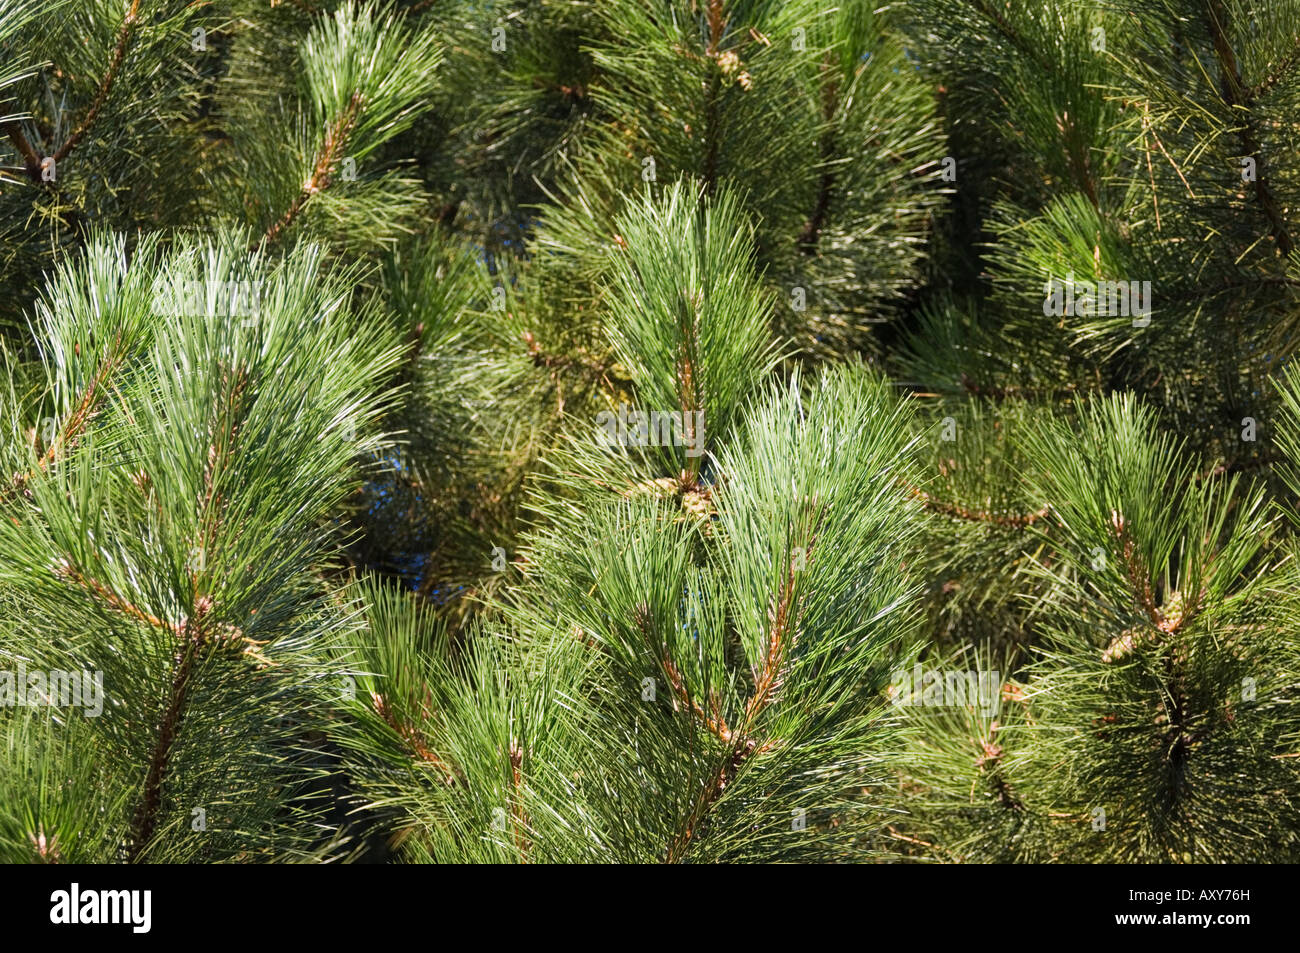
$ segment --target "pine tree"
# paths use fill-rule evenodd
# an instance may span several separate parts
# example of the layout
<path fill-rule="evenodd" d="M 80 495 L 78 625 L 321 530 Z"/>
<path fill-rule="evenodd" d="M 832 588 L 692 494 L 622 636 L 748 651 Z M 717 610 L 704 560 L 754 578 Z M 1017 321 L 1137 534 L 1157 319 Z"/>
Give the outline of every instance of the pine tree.
<path fill-rule="evenodd" d="M 22 862 L 180 862 L 390 859 L 405 862 L 1211 862 L 1297 859 L 1299 616 L 1300 372 L 1296 368 L 1300 0 L 911 0 L 895 3 L 740 0 L 343 0 L 100 0 L 52 5 L 0 0 L 0 859 Z"/>
<path fill-rule="evenodd" d="M 949 653 L 974 640 L 986 643 L 990 667 L 1010 673 L 999 712 L 962 717 L 910 707 L 913 768 L 906 772 L 925 851 L 950 859 L 1016 860 L 1211 861 L 1294 858 L 1294 831 L 1277 817 L 1289 789 L 1294 729 L 1287 716 L 1294 689 L 1289 535 L 1275 526 L 1295 501 L 1281 477 L 1291 422 L 1283 413 L 1297 266 L 1285 209 L 1294 206 L 1294 171 L 1286 160 L 1295 128 L 1295 6 L 1175 2 L 1001 6 L 973 1 L 917 6 L 931 49 L 923 63 L 960 64 L 957 76 L 942 70 L 962 223 L 984 222 L 984 234 L 952 237 L 987 265 L 987 275 L 954 267 L 906 334 L 901 372 L 935 394 L 951 440 L 935 437 L 940 479 L 926 490 L 938 537 L 956 541 L 939 562 L 930 616 L 943 627 Z M 1101 282 L 1138 280 L 1152 289 L 1134 313 L 1110 308 Z M 1083 306 L 1063 311 L 1051 295 L 1076 281 Z"/>

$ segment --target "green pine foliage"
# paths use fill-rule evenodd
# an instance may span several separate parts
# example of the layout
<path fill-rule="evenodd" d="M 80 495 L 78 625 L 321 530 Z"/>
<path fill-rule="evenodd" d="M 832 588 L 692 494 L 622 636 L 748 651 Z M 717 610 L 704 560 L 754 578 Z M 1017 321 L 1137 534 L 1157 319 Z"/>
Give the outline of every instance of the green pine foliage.
<path fill-rule="evenodd" d="M 1300 576 L 1300 334 L 1300 0 L 791 0 L 213 0 L 109 0 L 45 4 L 0 0 L 0 859 L 9 862 L 981 862 L 1214 863 L 1300 859 Z"/>

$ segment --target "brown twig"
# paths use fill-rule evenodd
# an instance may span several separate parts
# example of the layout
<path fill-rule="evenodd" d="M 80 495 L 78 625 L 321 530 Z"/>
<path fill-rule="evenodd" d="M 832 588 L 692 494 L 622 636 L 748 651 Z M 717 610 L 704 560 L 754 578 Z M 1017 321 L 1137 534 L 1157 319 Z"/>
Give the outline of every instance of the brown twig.
<path fill-rule="evenodd" d="M 22 132 L 19 122 L 15 119 L 10 119 L 0 124 L 6 131 L 9 138 L 24 161 L 25 170 L 29 179 L 34 182 L 41 182 L 41 159 Z"/>
<path fill-rule="evenodd" d="M 709 30 L 709 43 L 708 52 L 710 56 L 717 54 L 719 44 L 722 40 L 726 19 L 723 0 L 708 0 L 706 16 Z"/>
<path fill-rule="evenodd" d="M 263 239 L 270 245 L 292 224 L 310 198 L 329 187 L 332 182 L 333 170 L 342 157 L 342 152 L 354 130 L 362 108 L 362 99 L 359 91 L 354 91 L 347 106 L 337 120 L 327 128 L 325 138 L 311 173 L 299 192 L 279 220 L 270 226 Z"/>
<path fill-rule="evenodd" d="M 1050 512 L 1050 506 L 1045 506 L 1035 512 L 1027 514 L 1000 514 L 967 509 L 958 504 L 938 500 L 919 488 L 908 485 L 908 490 L 928 509 L 944 515 L 967 521 L 988 523 L 1013 528 L 1025 528 L 1045 518 Z"/>
<path fill-rule="evenodd" d="M 512 792 L 511 805 L 512 827 L 521 862 L 526 863 L 530 844 L 527 835 L 529 820 L 523 807 L 521 794 L 523 787 L 522 765 L 523 753 L 521 746 L 513 739 L 511 739 L 509 756 L 511 767 Z"/>
<path fill-rule="evenodd" d="M 398 718 L 382 695 L 372 692 L 371 696 L 372 704 L 376 712 L 409 747 L 413 754 L 423 762 L 433 765 L 443 774 L 445 782 L 449 785 L 455 784 L 458 779 L 456 773 L 447 765 L 445 761 L 432 751 L 423 735 L 417 727 Z"/>
<path fill-rule="evenodd" d="M 61 163 L 91 128 L 106 101 L 116 76 L 124 59 L 131 30 L 136 21 L 140 0 L 134 0 L 119 31 L 118 39 L 110 65 L 100 84 L 90 108 L 81 123 L 61 146 L 55 151 L 53 158 L 56 164 Z"/>
<path fill-rule="evenodd" d="M 1117 511 L 1112 514 L 1112 529 L 1121 548 L 1121 559 L 1127 580 L 1138 602 L 1139 607 L 1147 616 L 1152 625 L 1158 627 L 1163 618 L 1156 603 L 1148 572 L 1138 555 L 1135 543 L 1128 532 L 1127 523 L 1122 515 Z"/>
<path fill-rule="evenodd" d="M 130 847 L 127 855 L 132 862 L 139 860 L 153 839 L 162 803 L 162 791 L 169 772 L 172 750 L 184 716 L 191 687 L 194 664 L 206 642 L 206 630 L 204 619 L 212 603 L 205 597 L 196 601 L 194 612 L 182 625 L 182 644 L 175 654 L 170 689 L 159 720 L 158 734 L 150 755 L 142 796 L 132 816 Z"/>
<path fill-rule="evenodd" d="M 139 0 L 134 0 L 119 31 L 117 42 L 109 66 L 98 87 L 90 107 L 82 121 L 51 157 L 56 166 L 63 161 L 86 135 L 98 117 L 107 99 L 125 56 L 130 35 L 138 14 Z M 22 132 L 19 124 L 15 119 L 3 123 L 8 136 L 23 159 L 28 179 L 37 184 L 42 182 L 42 159 Z"/>
<path fill-rule="evenodd" d="M 991 739 L 999 729 L 998 721 L 993 721 L 989 727 L 989 736 L 985 739 L 977 739 L 982 753 L 976 758 L 975 766 L 982 771 L 987 771 L 990 784 L 1000 804 L 1009 810 L 1018 813 L 1024 811 L 1024 804 L 1003 776 L 1001 762 L 1005 752 L 1003 748 Z"/>
<path fill-rule="evenodd" d="M 729 732 L 729 750 L 701 791 L 685 821 L 668 843 L 664 863 L 674 863 L 678 861 L 694 836 L 699 824 L 743 765 L 753 754 L 771 749 L 771 741 L 762 745 L 751 736 L 762 714 L 776 700 L 785 672 L 785 664 L 796 638 L 793 626 L 797 596 L 797 580 L 795 564 L 792 560 L 780 590 L 769 609 L 769 628 L 763 660 L 755 673 L 755 689 L 745 706 L 741 721 L 736 730 Z M 810 559 L 816 537 L 809 540 L 807 552 Z"/>
<path fill-rule="evenodd" d="M 663 665 L 676 698 L 674 708 L 678 701 L 688 710 L 716 737 L 725 743 L 730 743 L 733 739 L 733 734 L 721 712 L 716 695 L 711 695 L 709 700 L 711 713 L 706 713 L 700 705 L 691 697 L 673 660 L 669 657 L 665 646 Z"/>
<path fill-rule="evenodd" d="M 143 792 L 132 817 L 129 860 L 140 860 L 153 838 L 162 806 L 163 789 L 169 774 L 174 745 L 187 710 L 196 664 L 210 646 L 242 642 L 250 643 L 255 656 L 260 643 L 245 639 L 238 629 L 224 625 L 213 626 L 208 620 L 213 608 L 212 596 L 199 593 L 198 569 L 191 568 L 194 595 L 190 613 L 175 631 L 180 643 L 174 656 L 170 689 L 159 718 L 157 736 L 149 760 Z M 201 552 L 207 552 L 216 536 L 224 502 L 222 496 L 216 491 L 217 477 L 234 451 L 238 432 L 235 419 L 246 390 L 247 376 L 238 370 L 223 375 L 224 396 L 215 408 L 209 432 L 209 447 L 205 465 L 203 494 L 199 500 L 201 535 L 197 545 Z"/>
<path fill-rule="evenodd" d="M 822 89 L 822 109 L 825 126 L 820 145 L 822 168 L 815 205 L 812 213 L 797 239 L 797 243 L 804 253 L 810 255 L 815 254 L 817 243 L 829 212 L 835 181 L 833 165 L 836 149 L 836 138 L 833 124 L 838 102 L 838 83 L 834 77 L 830 52 L 820 66 L 824 77 Z"/>
<path fill-rule="evenodd" d="M 1283 80 L 1300 61 L 1300 37 L 1298 37 L 1294 46 L 1290 53 L 1279 63 L 1277 67 L 1255 86 L 1248 91 L 1247 98 L 1253 103 Z"/>
<path fill-rule="evenodd" d="M 56 576 L 91 593 L 114 610 L 151 627 L 160 629 L 179 635 L 183 633 L 183 624 L 170 623 L 138 607 L 95 579 L 84 576 L 65 561 L 55 571 Z"/>
<path fill-rule="evenodd" d="M 1234 114 L 1243 113 L 1238 135 L 1244 153 L 1255 161 L 1254 188 L 1257 202 L 1269 222 L 1271 233 L 1281 254 L 1285 257 L 1290 255 L 1294 245 L 1282 209 L 1270 185 L 1261 145 L 1251 122 L 1251 110 L 1254 104 L 1249 91 L 1244 87 L 1237 59 L 1229 38 L 1228 10 L 1222 0 L 1213 0 L 1207 5 L 1210 30 L 1217 59 L 1220 67 L 1222 94 L 1225 103 Z"/>
<path fill-rule="evenodd" d="M 121 352 L 122 335 L 119 330 L 109 351 L 109 355 L 98 368 L 74 410 L 67 417 L 63 426 L 38 460 L 36 469 L 12 475 L 8 488 L 0 492 L 0 503 L 6 502 L 23 489 L 37 471 L 44 471 L 57 459 L 61 452 L 75 445 L 76 441 L 96 412 L 102 389 L 111 374 L 121 362 L 124 356 Z"/>
<path fill-rule="evenodd" d="M 698 300 L 690 310 L 693 320 L 689 326 L 682 327 L 683 341 L 680 352 L 677 369 L 683 423 L 692 446 L 697 446 L 702 435 L 695 432 L 696 413 L 703 410 L 698 390 L 695 353 L 701 317 L 699 313 Z M 688 468 L 681 473 L 682 490 L 694 488 L 697 483 L 702 457 L 689 457 Z"/>

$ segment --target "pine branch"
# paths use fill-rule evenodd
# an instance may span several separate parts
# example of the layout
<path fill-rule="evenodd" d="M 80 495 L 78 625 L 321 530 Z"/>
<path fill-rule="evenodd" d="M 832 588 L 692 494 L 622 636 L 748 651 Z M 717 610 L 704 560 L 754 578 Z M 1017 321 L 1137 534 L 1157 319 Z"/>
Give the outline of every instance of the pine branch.
<path fill-rule="evenodd" d="M 56 165 L 63 162 L 89 131 L 97 119 L 108 97 L 125 56 L 131 33 L 136 21 L 140 0 L 134 0 L 121 27 L 110 63 L 98 87 L 90 107 L 82 121 L 51 157 Z M 26 173 L 33 183 L 42 185 L 42 160 L 22 132 L 18 120 L 8 120 L 1 123 L 15 147 L 24 160 Z"/>
<path fill-rule="evenodd" d="M 82 122 L 56 151 L 53 157 L 56 164 L 61 163 L 71 152 L 86 134 L 94 123 L 106 101 L 116 76 L 124 59 L 132 28 L 135 24 L 140 0 L 132 0 L 132 5 L 119 31 L 118 40 L 108 69 L 99 86 L 90 108 Z"/>
<path fill-rule="evenodd" d="M 267 244 L 274 243 L 278 238 L 295 220 L 309 199 L 330 186 L 334 169 L 340 160 L 358 120 L 362 106 L 360 91 L 354 91 L 342 115 L 327 129 L 323 144 L 311 173 L 298 194 L 278 221 L 269 228 L 262 240 Z M 254 243 L 250 250 L 256 249 L 260 243 Z"/>
<path fill-rule="evenodd" d="M 1207 7 L 1211 35 L 1221 74 L 1221 92 L 1225 102 L 1234 115 L 1241 112 L 1238 136 L 1244 154 L 1255 161 L 1255 176 L 1254 187 L 1257 201 L 1269 222 L 1271 233 L 1282 256 L 1289 256 L 1294 246 L 1282 210 L 1269 182 L 1266 160 L 1262 153 L 1262 146 L 1254 129 L 1252 119 L 1253 100 L 1244 85 L 1236 57 L 1229 38 L 1229 16 L 1226 5 L 1220 0 L 1209 0 Z"/>
<path fill-rule="evenodd" d="M 685 685 L 676 665 L 668 654 L 665 647 L 662 663 L 678 701 L 689 710 L 706 729 L 717 738 L 725 743 L 730 743 L 733 739 L 733 734 L 720 710 L 716 696 L 710 695 L 710 713 L 706 713 L 700 705 L 691 696 Z"/>
<path fill-rule="evenodd" d="M 168 777 L 174 744 L 187 711 L 195 663 L 210 642 L 210 627 L 206 620 L 213 607 L 212 596 L 200 593 L 196 577 L 191 610 L 175 631 L 182 644 L 174 657 L 169 695 L 159 718 L 156 739 L 150 755 L 144 788 L 132 818 L 131 841 L 128 856 L 132 862 L 138 861 L 149 847 L 156 829 L 162 802 L 163 787 Z M 203 495 L 199 502 L 200 552 L 207 552 L 217 531 L 224 501 L 215 488 L 217 472 L 227 467 L 234 453 L 238 428 L 236 414 L 246 393 L 247 375 L 240 370 L 236 375 L 227 371 L 221 378 L 225 393 L 219 396 L 209 434 L 208 448 L 202 477 Z"/>
<path fill-rule="evenodd" d="M 1180 597 L 1175 612 L 1166 612 L 1164 607 L 1157 605 L 1150 581 L 1150 573 L 1139 557 L 1135 543 L 1130 536 L 1127 522 L 1118 511 L 1112 514 L 1112 530 L 1121 546 L 1121 556 L 1127 580 L 1138 601 L 1139 606 L 1154 627 L 1166 635 L 1174 634 L 1197 614 L 1204 599 L 1203 591 L 1192 605 L 1186 605 Z"/>
<path fill-rule="evenodd" d="M 1250 89 L 1247 94 L 1247 101 L 1253 103 L 1283 81 L 1300 62 L 1300 38 L 1298 38 L 1291 52 L 1284 57 L 1282 61 L 1255 86 Z"/>
<path fill-rule="evenodd" d="M 34 182 L 41 182 L 41 160 L 23 133 L 19 121 L 14 118 L 0 122 L 6 131 L 9 138 L 24 161 L 25 170 L 29 178 Z"/>
<path fill-rule="evenodd" d="M 570 355 L 561 355 L 544 349 L 532 331 L 523 331 L 520 336 L 526 346 L 533 366 L 558 371 L 580 370 L 597 380 L 603 381 L 612 388 L 627 389 L 634 383 L 630 379 L 611 374 L 615 365 L 603 363 L 595 358 L 584 348 L 575 348 Z"/>
<path fill-rule="evenodd" d="M 183 624 L 170 623 L 138 607 L 112 590 L 101 582 L 83 575 L 65 561 L 55 571 L 55 575 L 90 593 L 107 604 L 110 608 L 150 627 L 163 630 L 174 635 L 183 635 L 184 629 Z"/>
<path fill-rule="evenodd" d="M 982 771 L 987 771 L 988 781 L 1001 805 L 1012 812 L 1021 813 L 1025 810 L 1025 805 L 1004 777 L 1001 768 L 1001 761 L 1005 753 L 1003 747 L 992 740 L 992 736 L 998 729 L 998 721 L 993 721 L 989 727 L 989 739 L 979 739 L 982 754 L 975 760 L 975 766 Z"/>
<path fill-rule="evenodd" d="M 706 96 L 704 139 L 705 153 L 702 174 L 703 188 L 701 197 L 712 196 L 717 186 L 720 145 L 719 114 L 722 85 L 721 81 L 720 66 L 717 61 L 720 56 L 719 45 L 723 39 L 726 19 L 722 0 L 708 0 L 706 17 L 709 33 L 709 39 L 706 52 L 714 67 L 709 80 Z"/>
<path fill-rule="evenodd" d="M 994 25 L 1001 34 L 1019 51 L 1031 57 L 1038 67 L 1047 72 L 1055 72 L 1056 64 L 1043 54 L 1038 46 L 1027 41 L 1002 14 L 984 0 L 967 0 L 970 6 Z"/>
<path fill-rule="evenodd" d="M 520 861 L 526 864 L 530 843 L 526 833 L 528 828 L 528 818 L 522 804 L 521 795 L 523 786 L 522 767 L 523 751 L 512 737 L 510 744 L 509 757 L 511 769 L 511 782 L 512 786 L 511 809 L 512 827 Z"/>
<path fill-rule="evenodd" d="M 823 120 L 825 128 L 820 142 L 822 167 L 814 209 L 797 240 L 797 244 L 806 255 L 816 254 L 817 243 L 829 212 L 835 180 L 835 172 L 832 164 L 836 156 L 837 144 L 833 123 L 838 104 L 838 83 L 833 77 L 831 54 L 828 50 L 821 67 L 823 75 L 822 102 Z"/>
<path fill-rule="evenodd" d="M 160 716 L 155 743 L 150 754 L 143 791 L 132 818 L 128 860 L 138 862 L 150 844 L 156 830 L 162 803 L 162 791 L 167 778 L 173 747 L 184 717 L 192 684 L 194 665 L 206 640 L 204 618 L 211 606 L 211 600 L 204 597 L 197 600 L 190 616 L 183 625 L 182 644 L 175 656 L 169 694 Z"/>
<path fill-rule="evenodd" d="M 695 802 L 691 812 L 669 843 L 665 856 L 665 863 L 675 863 L 679 861 L 699 825 L 739 770 L 752 755 L 768 750 L 771 742 L 762 745 L 751 735 L 762 715 L 775 699 L 785 671 L 785 663 L 796 639 L 794 628 L 796 576 L 795 563 L 791 560 L 779 593 L 774 598 L 769 611 L 770 628 L 761 665 L 755 673 L 754 691 L 746 703 L 740 724 L 735 731 L 725 731 L 725 721 L 718 725 L 706 718 L 710 731 L 730 745 L 726 755 L 716 768 Z M 806 551 L 810 562 L 816 537 L 810 539 Z"/>
<path fill-rule="evenodd" d="M 38 460 L 36 469 L 12 475 L 8 488 L 0 493 L 0 504 L 8 501 L 21 491 L 38 471 L 44 471 L 59 458 L 60 454 L 74 446 L 78 438 L 85 430 L 94 416 L 102 397 L 102 391 L 109 378 L 125 358 L 122 348 L 123 336 L 119 330 L 109 351 L 109 356 L 99 367 L 76 406 L 50 445 Z"/>
<path fill-rule="evenodd" d="M 423 735 L 416 726 L 400 719 L 380 693 L 371 692 L 371 701 L 376 712 L 393 731 L 406 742 L 417 758 L 424 762 L 432 765 L 442 773 L 447 784 L 451 785 L 463 780 L 445 761 L 432 751 Z"/>
<path fill-rule="evenodd" d="M 1020 529 L 1030 526 L 1047 516 L 1050 512 L 1050 506 L 1045 506 L 1037 511 L 1027 514 L 1000 514 L 969 509 L 957 504 L 936 499 L 918 487 L 907 486 L 908 491 L 928 509 L 941 514 L 972 522 L 981 522 Z"/>
<path fill-rule="evenodd" d="M 793 647 L 797 634 L 794 629 L 796 570 L 792 559 L 781 590 L 769 612 L 771 628 L 762 665 L 756 679 L 754 692 L 746 705 L 741 731 L 748 734 L 756 724 L 763 711 L 775 698 L 783 677 L 785 661 Z M 806 556 L 811 561 L 816 541 L 812 536 L 806 548 Z"/>

